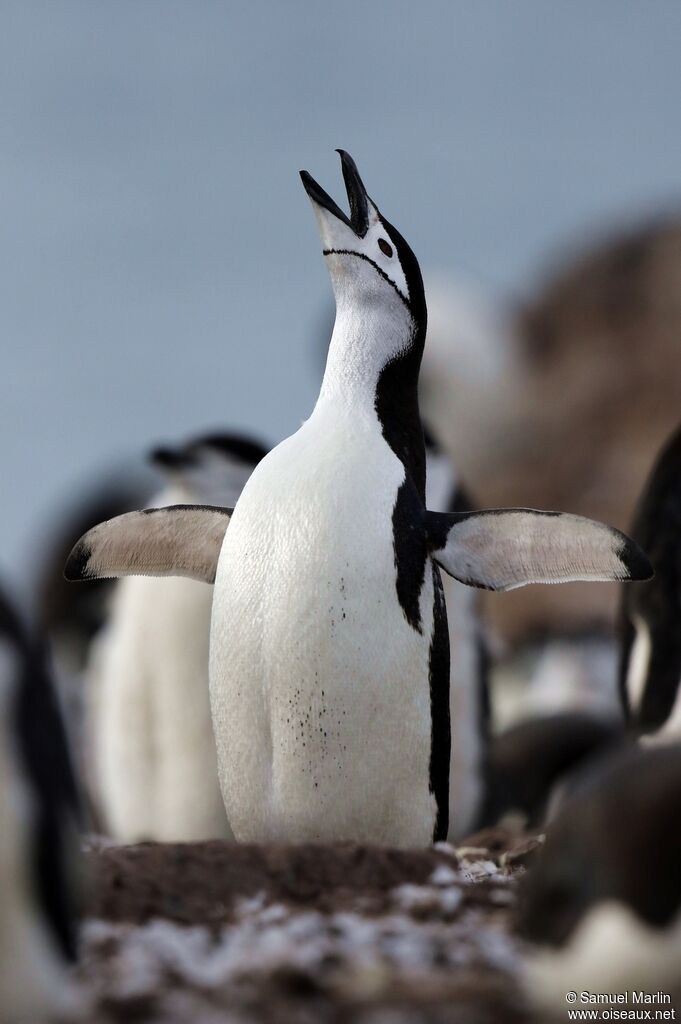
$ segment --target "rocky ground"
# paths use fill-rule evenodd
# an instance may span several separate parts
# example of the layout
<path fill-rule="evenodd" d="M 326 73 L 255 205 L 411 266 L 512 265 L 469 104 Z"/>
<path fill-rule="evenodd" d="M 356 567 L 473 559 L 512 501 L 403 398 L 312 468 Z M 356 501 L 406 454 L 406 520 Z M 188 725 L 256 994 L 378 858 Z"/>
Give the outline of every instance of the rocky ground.
<path fill-rule="evenodd" d="M 266 1022 L 357 1022 L 363 1024 L 400 1024 L 407 1021 L 440 1024 L 511 1024 L 534 1021 L 519 987 L 522 947 L 509 930 L 519 877 L 538 845 L 538 839 L 514 839 L 501 831 L 482 833 L 457 851 L 446 843 L 425 851 L 395 851 L 346 844 L 333 847 L 235 847 L 220 843 L 112 847 L 93 842 L 87 852 L 93 880 L 92 895 L 83 935 L 83 955 L 78 974 L 92 1004 L 87 1017 L 95 1024 L 123 1021 L 204 1024 Z"/>

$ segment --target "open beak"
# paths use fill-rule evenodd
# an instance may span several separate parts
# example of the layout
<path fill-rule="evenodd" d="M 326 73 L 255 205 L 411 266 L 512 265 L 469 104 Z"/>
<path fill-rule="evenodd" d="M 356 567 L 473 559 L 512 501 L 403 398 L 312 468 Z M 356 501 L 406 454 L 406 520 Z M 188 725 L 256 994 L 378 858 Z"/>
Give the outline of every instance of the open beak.
<path fill-rule="evenodd" d="M 344 150 L 336 150 L 340 155 L 344 180 L 350 209 L 349 218 L 306 170 L 302 170 L 300 174 L 305 190 L 314 204 L 342 222 L 359 237 L 364 237 L 369 227 L 369 198 L 352 157 Z"/>

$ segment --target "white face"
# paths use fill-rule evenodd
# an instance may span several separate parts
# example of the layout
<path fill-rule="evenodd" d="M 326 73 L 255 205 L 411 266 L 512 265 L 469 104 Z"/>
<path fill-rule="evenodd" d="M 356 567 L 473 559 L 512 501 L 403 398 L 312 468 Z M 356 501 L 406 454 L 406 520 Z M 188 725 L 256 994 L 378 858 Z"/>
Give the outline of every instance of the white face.
<path fill-rule="evenodd" d="M 341 150 L 342 166 L 350 208 L 349 217 L 307 172 L 301 172 L 303 183 L 311 200 L 318 223 L 325 255 L 338 305 L 342 306 L 347 301 L 363 307 L 378 302 L 390 307 L 401 306 L 411 317 L 415 317 L 414 302 L 422 301 L 422 296 L 412 295 L 399 250 L 410 259 L 418 271 L 416 262 L 406 245 L 382 219 L 378 209 L 368 196 L 352 159 Z"/>
<path fill-rule="evenodd" d="M 320 398 L 325 400 L 331 395 L 353 395 L 356 403 L 361 393 L 373 410 L 379 378 L 386 366 L 408 352 L 415 353 L 417 358 L 412 364 L 415 389 L 426 326 L 426 307 L 420 271 L 415 257 L 399 232 L 385 221 L 367 193 L 354 163 L 347 153 L 339 151 L 351 214 L 346 214 L 306 171 L 301 172 L 302 181 L 314 209 L 336 300 L 336 316 Z"/>
<path fill-rule="evenodd" d="M 235 458 L 230 458 L 229 454 L 205 447 L 197 453 L 196 461 L 175 472 L 181 483 L 189 489 L 198 503 L 228 507 L 234 507 L 244 486 L 254 467 Z"/>
<path fill-rule="evenodd" d="M 325 256 L 335 290 L 349 288 L 382 293 L 392 301 L 396 290 L 407 304 L 410 299 L 408 286 L 395 245 L 387 232 L 373 203 L 367 199 L 369 223 L 365 236 L 360 237 L 347 225 L 314 201 L 313 205 L 319 226 Z"/>

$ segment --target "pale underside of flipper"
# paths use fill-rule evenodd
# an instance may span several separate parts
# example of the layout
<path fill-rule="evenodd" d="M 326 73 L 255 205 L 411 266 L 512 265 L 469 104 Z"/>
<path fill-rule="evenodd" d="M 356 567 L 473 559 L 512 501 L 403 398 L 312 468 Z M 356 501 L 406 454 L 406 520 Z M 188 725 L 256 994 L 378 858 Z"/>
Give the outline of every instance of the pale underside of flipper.
<path fill-rule="evenodd" d="M 75 545 L 67 561 L 64 571 L 65 578 L 72 581 L 111 578 L 134 575 L 159 576 L 182 576 L 210 583 L 214 582 L 219 553 L 233 510 L 214 506 L 178 505 L 127 513 L 102 523 L 89 530 Z"/>
<path fill-rule="evenodd" d="M 648 558 L 635 542 L 619 531 L 606 525 L 577 515 L 528 509 L 491 509 L 472 513 L 456 514 L 426 512 L 426 528 L 432 557 L 444 571 L 465 584 L 495 591 L 508 591 L 533 583 L 553 584 L 574 581 L 610 581 L 645 580 L 652 577 L 653 571 Z"/>

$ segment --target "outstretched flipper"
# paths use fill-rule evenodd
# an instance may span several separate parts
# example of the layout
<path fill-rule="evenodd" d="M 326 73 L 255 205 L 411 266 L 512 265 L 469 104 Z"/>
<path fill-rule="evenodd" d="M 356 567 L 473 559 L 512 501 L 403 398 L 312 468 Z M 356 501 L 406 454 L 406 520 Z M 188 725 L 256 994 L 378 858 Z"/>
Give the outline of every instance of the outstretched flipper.
<path fill-rule="evenodd" d="M 64 571 L 65 579 L 72 581 L 137 575 L 158 576 L 182 576 L 210 583 L 214 582 L 219 553 L 233 510 L 214 506 L 178 505 L 127 513 L 102 523 L 89 530 L 75 545 L 67 561 Z"/>
<path fill-rule="evenodd" d="M 526 509 L 491 509 L 477 512 L 458 514 L 426 512 L 426 527 L 432 557 L 447 573 L 466 584 L 496 591 L 508 591 L 532 583 L 561 583 L 580 580 L 586 581 L 643 580 L 651 578 L 653 573 L 649 560 L 637 544 L 618 530 L 577 515 Z"/>

